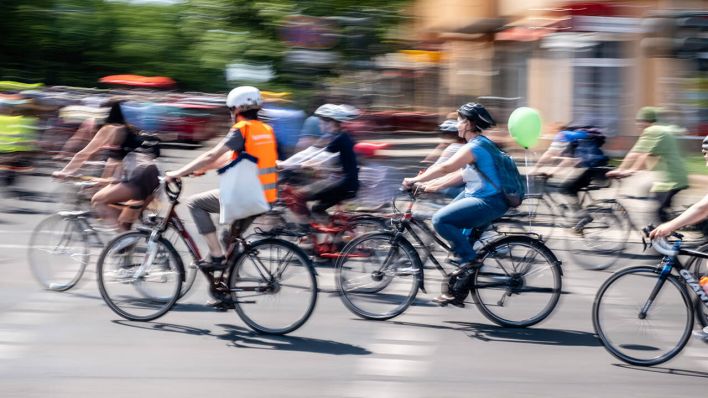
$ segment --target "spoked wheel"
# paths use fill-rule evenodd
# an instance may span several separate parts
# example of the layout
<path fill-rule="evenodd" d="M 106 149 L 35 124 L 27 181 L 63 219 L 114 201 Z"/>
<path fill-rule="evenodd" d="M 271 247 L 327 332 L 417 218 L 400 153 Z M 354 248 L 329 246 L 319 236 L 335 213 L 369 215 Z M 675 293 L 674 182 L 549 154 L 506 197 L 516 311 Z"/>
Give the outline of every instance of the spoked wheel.
<path fill-rule="evenodd" d="M 612 275 L 600 288 L 595 298 L 593 308 L 593 325 L 604 346 L 613 356 L 632 365 L 649 366 L 660 364 L 669 360 L 679 353 L 689 340 L 693 326 L 694 310 L 687 292 L 674 275 L 667 275 L 666 279 L 660 286 L 660 269 L 643 266 L 624 269 Z M 656 288 L 660 288 L 654 300 L 650 300 L 650 296 Z"/>
<path fill-rule="evenodd" d="M 89 261 L 89 245 L 80 223 L 74 219 L 55 214 L 40 222 L 31 235 L 28 252 L 28 257 L 31 270 L 34 277 L 45 289 L 57 291 L 65 291 L 75 286 L 81 278 Z"/>
<path fill-rule="evenodd" d="M 508 236 L 491 243 L 484 250 L 482 259 L 483 265 L 474 275 L 473 292 L 477 306 L 484 316 L 498 325 L 508 327 L 526 327 L 539 323 L 551 314 L 558 302 L 561 292 L 561 281 L 562 273 L 560 263 L 549 249 L 539 241 L 525 236 Z"/>
<path fill-rule="evenodd" d="M 346 307 L 356 315 L 366 319 L 381 320 L 390 319 L 403 313 L 415 299 L 420 283 L 422 264 L 413 246 L 405 239 L 396 237 L 394 233 L 369 233 L 355 239 L 344 247 L 336 265 L 336 276 L 337 288 Z"/>
<path fill-rule="evenodd" d="M 156 319 L 168 312 L 179 299 L 184 272 L 181 258 L 169 241 L 162 239 L 150 243 L 150 232 L 137 231 L 125 233 L 120 235 L 107 244 L 98 261 L 97 270 L 99 289 L 104 300 L 109 307 L 120 316 L 133 321 L 148 321 Z"/>
<path fill-rule="evenodd" d="M 686 268 L 693 273 L 697 280 L 704 276 L 708 276 L 708 259 L 692 257 L 687 264 Z M 696 317 L 700 325 L 704 328 L 708 326 L 708 307 L 701 302 L 700 298 L 696 297 L 694 300 L 695 303 Z M 695 250 L 705 253 L 708 253 L 708 244 L 699 247 Z"/>
<path fill-rule="evenodd" d="M 314 310 L 317 297 L 317 284 L 314 270 L 305 252 L 290 242 L 269 238 L 252 243 L 246 251 L 239 256 L 230 270 L 229 287 L 236 311 L 242 320 L 252 329 L 261 333 L 282 335 L 296 330 L 306 322 Z"/>
<path fill-rule="evenodd" d="M 621 254 L 625 252 L 630 231 L 629 215 L 626 210 L 620 203 L 613 201 L 608 201 L 597 203 L 585 209 L 586 215 L 583 221 L 579 220 L 575 224 L 571 223 L 569 227 L 581 226 L 575 229 L 569 228 L 569 236 L 565 240 L 567 249 L 572 256 L 575 263 L 586 269 L 593 270 L 602 270 L 614 265 Z"/>

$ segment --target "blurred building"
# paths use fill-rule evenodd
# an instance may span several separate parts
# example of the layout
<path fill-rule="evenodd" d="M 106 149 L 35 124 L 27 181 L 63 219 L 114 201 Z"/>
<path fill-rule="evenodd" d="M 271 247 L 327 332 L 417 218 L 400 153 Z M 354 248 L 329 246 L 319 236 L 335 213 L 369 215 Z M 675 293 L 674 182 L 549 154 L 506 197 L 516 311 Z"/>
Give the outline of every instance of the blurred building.
<path fill-rule="evenodd" d="M 572 121 L 600 125 L 611 138 L 608 149 L 626 149 L 639 133 L 634 126 L 634 117 L 638 108 L 645 105 L 659 105 L 667 108 L 673 122 L 686 128 L 690 134 L 705 135 L 708 129 L 706 73 L 706 15 L 704 1 L 632 0 L 617 1 L 501 0 L 417 0 L 412 11 L 416 16 L 414 32 L 421 47 L 437 46 L 442 53 L 438 76 L 438 95 L 447 98 L 438 104 L 443 108 L 475 98 L 491 106 L 500 121 L 506 120 L 510 112 L 518 106 L 530 106 L 541 110 L 548 131 Z"/>

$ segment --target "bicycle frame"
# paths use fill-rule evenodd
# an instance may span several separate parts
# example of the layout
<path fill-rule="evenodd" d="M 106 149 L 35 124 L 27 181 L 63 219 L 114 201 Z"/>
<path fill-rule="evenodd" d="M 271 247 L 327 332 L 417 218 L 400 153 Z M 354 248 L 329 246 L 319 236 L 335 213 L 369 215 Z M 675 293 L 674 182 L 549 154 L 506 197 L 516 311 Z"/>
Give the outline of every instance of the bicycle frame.
<path fill-rule="evenodd" d="M 639 314 L 639 319 L 645 319 L 648 312 L 653 302 L 673 269 L 676 268 L 684 287 L 688 286 L 698 298 L 707 309 L 708 307 L 708 296 L 690 271 L 683 266 L 677 256 L 664 256 L 660 264 L 661 268 L 657 267 L 656 271 L 659 275 L 657 282 L 641 310 Z M 682 243 L 682 239 L 678 239 L 673 243 L 673 248 L 677 251 L 679 255 L 686 255 L 708 259 L 708 254 L 692 250 L 681 248 Z"/>

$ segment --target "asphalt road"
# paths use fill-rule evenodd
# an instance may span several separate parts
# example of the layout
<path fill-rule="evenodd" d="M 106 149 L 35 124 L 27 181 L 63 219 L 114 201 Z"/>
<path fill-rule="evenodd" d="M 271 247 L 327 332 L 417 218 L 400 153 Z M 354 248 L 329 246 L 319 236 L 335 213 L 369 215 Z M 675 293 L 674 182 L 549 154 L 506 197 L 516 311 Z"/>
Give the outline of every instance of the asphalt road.
<path fill-rule="evenodd" d="M 97 289 L 92 264 L 78 287 L 63 293 L 43 291 L 32 278 L 25 258 L 30 232 L 46 214 L 41 212 L 51 204 L 5 198 L 0 203 L 0 348 L 0 397 L 117 397 L 237 395 L 247 397 L 523 397 L 528 396 L 561 397 L 633 396 L 654 397 L 704 395 L 708 384 L 708 353 L 706 344 L 693 338 L 682 354 L 670 363 L 649 369 L 624 365 L 609 355 L 594 335 L 590 312 L 596 290 L 612 271 L 624 266 L 657 261 L 654 255 L 623 257 L 614 268 L 606 271 L 587 271 L 574 264 L 560 236 L 548 242 L 564 263 L 563 296 L 552 317 L 529 329 L 512 329 L 495 326 L 469 304 L 466 308 L 438 307 L 429 301 L 439 293 L 435 270 L 427 270 L 428 294 L 420 293 L 416 302 L 403 316 L 385 322 L 363 321 L 351 314 L 334 294 L 321 292 L 314 314 L 306 325 L 288 336 L 277 337 L 254 334 L 233 312 L 215 312 L 204 305 L 207 298 L 205 280 L 198 280 L 191 293 L 177 304 L 173 311 L 151 323 L 124 322 L 104 304 Z M 53 192 L 55 183 L 44 177 L 27 177 L 21 187 L 35 193 Z M 171 150 L 162 167 L 170 169 L 198 152 Z M 188 181 L 186 194 L 217 187 L 215 177 Z M 327 290 L 334 287 L 332 269 L 320 266 L 319 285 Z M 395 163 L 410 164 L 411 160 L 404 155 Z M 637 204 L 632 212 L 647 212 Z"/>

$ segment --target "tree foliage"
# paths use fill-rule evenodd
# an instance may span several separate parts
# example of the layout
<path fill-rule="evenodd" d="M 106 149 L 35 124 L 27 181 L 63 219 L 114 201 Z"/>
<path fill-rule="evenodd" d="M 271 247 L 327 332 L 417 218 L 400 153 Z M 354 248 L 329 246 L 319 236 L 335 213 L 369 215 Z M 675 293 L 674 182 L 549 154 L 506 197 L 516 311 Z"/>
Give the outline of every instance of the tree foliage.
<path fill-rule="evenodd" d="M 289 46 L 280 39 L 280 27 L 285 16 L 296 14 L 331 17 L 342 16 L 358 21 L 356 26 L 347 26 L 340 21 L 342 39 L 335 50 L 343 54 L 345 60 L 361 57 L 361 47 L 376 43 L 365 56 L 389 50 L 382 43 L 387 29 L 400 21 L 399 9 L 406 0 L 319 0 L 187 0 L 180 2 L 135 3 L 112 0 L 2 0 L 4 16 L 0 21 L 0 80 L 41 81 L 50 84 L 96 86 L 100 76 L 125 73 L 169 76 L 177 80 L 181 89 L 212 91 L 226 90 L 225 65 L 236 62 L 268 62 L 275 66 L 278 77 L 270 86 L 285 87 L 294 84 L 283 60 Z"/>

